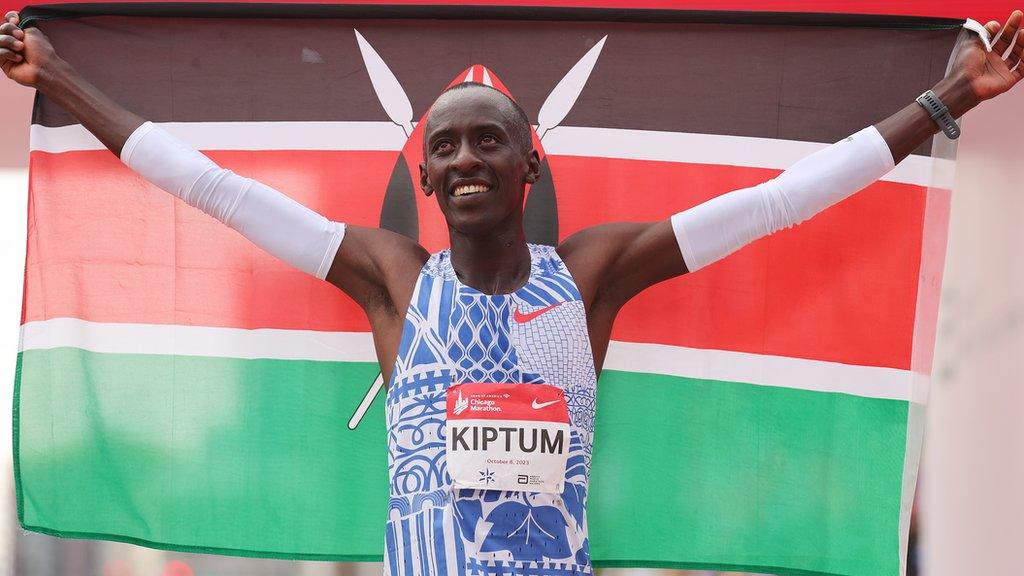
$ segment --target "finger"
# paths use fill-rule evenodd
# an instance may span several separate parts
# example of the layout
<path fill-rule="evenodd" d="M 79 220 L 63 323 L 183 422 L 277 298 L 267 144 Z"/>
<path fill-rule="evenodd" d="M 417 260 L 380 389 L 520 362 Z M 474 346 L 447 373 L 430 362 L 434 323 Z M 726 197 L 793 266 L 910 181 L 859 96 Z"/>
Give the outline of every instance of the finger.
<path fill-rule="evenodd" d="M 1011 44 L 1012 39 L 1015 35 L 1020 26 L 1021 20 L 1024 15 L 1021 11 L 1015 9 L 1008 18 L 1005 25 L 1001 28 L 995 39 L 993 39 L 993 51 L 999 54 L 1003 54 Z"/>
<path fill-rule="evenodd" d="M 0 35 L 7 35 L 12 36 L 20 40 L 23 40 L 25 35 L 24 31 L 18 28 L 15 24 L 11 23 L 0 24 Z"/>
<path fill-rule="evenodd" d="M 1022 34 L 1022 40 L 1017 42 L 1008 58 L 1006 59 L 1007 66 L 1011 66 L 1015 63 L 1019 61 L 1024 55 L 1024 34 Z"/>
<path fill-rule="evenodd" d="M 0 24 L 0 35 L 9 35 L 14 37 L 20 40 L 23 40 L 25 35 L 24 31 L 20 29 L 14 24 L 9 22 L 7 23 Z"/>
<path fill-rule="evenodd" d="M 20 53 L 14 52 L 8 49 L 0 48 L 0 62 L 12 62 L 17 63 L 22 61 L 23 57 Z"/>
<path fill-rule="evenodd" d="M 1024 67 L 1020 67 L 1021 61 L 1019 58 L 1016 63 L 1009 69 L 1009 71 L 1014 80 L 1014 84 L 1021 79 L 1022 76 L 1024 76 Z"/>
<path fill-rule="evenodd" d="M 1020 51 L 1012 51 L 1004 61 L 1005 65 L 1013 71 L 1020 60 Z"/>
<path fill-rule="evenodd" d="M 1006 49 L 1001 56 L 1005 62 L 1017 45 L 1018 39 L 1021 34 L 1022 28 L 1018 27 L 1012 38 L 1009 43 Z"/>
<path fill-rule="evenodd" d="M 989 32 L 991 38 L 990 43 L 994 48 L 995 42 L 999 40 L 1002 34 L 1001 25 L 998 21 L 993 20 L 986 23 L 985 27 Z"/>
<path fill-rule="evenodd" d="M 5 15 L 4 20 L 7 22 L 13 22 L 16 26 L 20 21 L 20 17 L 17 11 L 10 11 Z"/>
<path fill-rule="evenodd" d="M 5 48 L 18 53 L 24 49 L 24 44 L 22 41 L 18 40 L 12 36 L 4 35 L 0 35 L 0 48 Z"/>

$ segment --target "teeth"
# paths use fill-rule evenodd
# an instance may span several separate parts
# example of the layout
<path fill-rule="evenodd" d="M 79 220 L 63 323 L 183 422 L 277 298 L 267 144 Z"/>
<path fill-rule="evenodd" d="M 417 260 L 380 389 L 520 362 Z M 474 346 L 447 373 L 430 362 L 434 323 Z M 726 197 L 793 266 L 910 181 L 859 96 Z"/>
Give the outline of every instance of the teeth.
<path fill-rule="evenodd" d="M 453 194 L 455 196 L 461 196 L 471 194 L 485 192 L 488 188 L 488 186 L 476 184 L 477 185 L 466 185 L 460 186 L 454 189 Z"/>

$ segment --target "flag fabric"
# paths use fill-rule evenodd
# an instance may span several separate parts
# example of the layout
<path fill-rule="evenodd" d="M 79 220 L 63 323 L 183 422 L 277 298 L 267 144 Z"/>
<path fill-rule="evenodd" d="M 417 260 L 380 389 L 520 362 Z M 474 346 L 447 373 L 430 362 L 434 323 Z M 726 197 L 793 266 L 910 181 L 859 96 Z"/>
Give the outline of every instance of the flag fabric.
<path fill-rule="evenodd" d="M 473 8 L 496 6 L 503 9 L 508 7 L 537 8 L 561 7 L 612 10 L 676 11 L 683 10 L 699 10 L 802 13 L 813 7 L 814 13 L 873 15 L 894 15 L 961 19 L 969 17 L 983 23 L 993 19 L 1003 21 L 1018 5 L 1012 0 L 942 0 L 926 3 L 915 0 L 827 0 L 816 2 L 811 6 L 805 1 L 795 0 L 560 0 L 553 2 L 547 0 L 473 0 Z M 265 10 L 269 13 L 283 14 L 280 4 L 337 4 L 328 0 L 287 1 L 277 0 L 248 0 L 246 13 Z M 465 6 L 464 0 L 389 0 L 385 3 L 392 7 L 403 6 L 402 10 L 424 4 L 435 6 Z M 81 12 L 80 0 L 49 0 L 46 4 L 48 15 L 53 15 L 52 9 L 57 7 L 89 14 L 97 14 L 96 8 L 90 7 Z M 107 0 L 103 13 L 123 12 L 126 4 L 140 4 L 139 0 Z M 19 9 L 26 4 L 13 0 L 0 0 L 0 13 Z M 350 0 L 344 3 L 349 6 L 385 4 L 379 0 Z M 224 4 L 224 0 L 198 0 L 192 3 Z M 219 8 L 207 6 L 202 10 L 215 10 Z M 377 11 L 375 16 L 382 16 L 383 12 Z M 278 5 L 265 7 L 260 4 Z M 586 17 L 593 19 L 593 12 Z M 123 6 L 112 7 L 111 3 Z M 227 0 L 233 4 L 238 0 Z M 655 20 L 662 14 L 655 14 Z"/>
<path fill-rule="evenodd" d="M 447 244 L 442 215 L 417 187 L 421 120 L 431 102 L 450 83 L 473 79 L 508 91 L 530 115 L 544 159 L 544 177 L 528 191 L 526 224 L 529 240 L 549 244 L 603 221 L 657 221 L 715 196 L 769 179 L 797 160 L 903 108 L 944 75 L 960 21 L 916 18 L 781 14 L 490 8 L 483 20 L 469 7 L 268 6 L 254 15 L 237 6 L 99 4 L 30 8 L 24 12 L 83 75 L 116 100 L 194 145 L 222 165 L 269 184 L 335 220 L 398 230 L 435 252 Z M 56 104 L 39 95 L 33 117 L 26 280 L 15 401 L 15 459 L 19 520 L 26 529 L 63 536 L 117 540 L 176 550 L 297 559 L 380 560 L 388 484 L 380 373 L 365 315 L 343 293 L 264 254 L 239 235 L 134 176 Z M 594 565 L 699 568 L 804 574 L 877 575 L 903 571 L 934 340 L 955 148 L 939 139 L 924 144 L 879 182 L 798 227 L 756 242 L 712 267 L 650 288 L 621 310 L 600 381 L 588 519 Z"/>

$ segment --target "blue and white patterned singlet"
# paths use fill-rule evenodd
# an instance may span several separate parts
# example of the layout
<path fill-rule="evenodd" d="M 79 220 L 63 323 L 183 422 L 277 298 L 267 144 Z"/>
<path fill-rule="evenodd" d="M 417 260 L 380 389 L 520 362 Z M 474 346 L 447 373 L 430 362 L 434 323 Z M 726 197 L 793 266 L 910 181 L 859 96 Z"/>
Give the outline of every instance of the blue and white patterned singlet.
<path fill-rule="evenodd" d="M 458 282 L 447 250 L 432 256 L 422 269 L 406 317 L 400 346 L 386 398 L 390 491 L 383 574 L 394 576 L 574 576 L 591 574 L 585 513 L 595 409 L 595 374 L 583 303 L 577 287 L 553 247 L 530 245 L 531 271 L 528 283 L 510 295 L 488 295 Z M 446 468 L 446 390 L 450 384 L 470 382 L 515 383 L 543 383 L 564 389 L 571 422 L 570 449 L 563 494 L 461 489 L 453 490 Z M 524 314 L 561 303 L 524 324 L 513 321 L 514 310 Z"/>

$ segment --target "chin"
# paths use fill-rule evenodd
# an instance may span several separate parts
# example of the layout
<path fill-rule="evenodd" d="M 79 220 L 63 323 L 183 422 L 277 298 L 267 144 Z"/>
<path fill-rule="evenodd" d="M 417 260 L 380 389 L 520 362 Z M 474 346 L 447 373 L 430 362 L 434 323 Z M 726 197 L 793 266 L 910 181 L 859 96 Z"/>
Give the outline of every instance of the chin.
<path fill-rule="evenodd" d="M 501 219 L 476 217 L 468 217 L 466 218 L 453 218 L 448 221 L 449 228 L 456 232 L 466 236 L 479 237 L 485 237 L 495 234 Z"/>
<path fill-rule="evenodd" d="M 514 212 L 510 213 L 507 206 L 480 206 L 460 210 L 450 206 L 447 211 L 443 211 L 449 229 L 462 235 L 473 237 L 488 237 L 496 235 L 499 231 L 508 229 L 510 222 L 517 219 Z"/>

